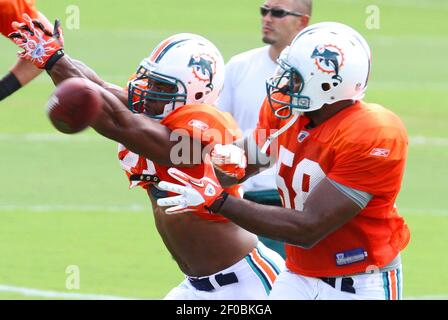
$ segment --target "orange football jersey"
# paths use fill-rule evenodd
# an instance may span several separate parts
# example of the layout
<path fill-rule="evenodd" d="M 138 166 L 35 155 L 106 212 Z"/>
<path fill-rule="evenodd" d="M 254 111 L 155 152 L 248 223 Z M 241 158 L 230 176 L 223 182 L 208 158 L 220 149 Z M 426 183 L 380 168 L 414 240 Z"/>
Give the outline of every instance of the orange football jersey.
<path fill-rule="evenodd" d="M 33 19 L 38 17 L 38 12 L 35 7 L 35 0 L 0 0 L 0 32 L 5 36 L 14 31 L 11 26 L 11 22 L 17 21 L 22 22 L 22 14 L 26 13 Z"/>
<path fill-rule="evenodd" d="M 277 159 L 277 185 L 285 208 L 301 210 L 312 189 L 323 179 L 327 177 L 348 187 L 370 193 L 374 197 L 358 215 L 310 249 L 306 249 L 291 245 L 286 245 L 287 267 L 294 272 L 307 276 L 317 277 L 346 275 L 365 272 L 368 267 L 384 267 L 395 258 L 410 240 L 410 232 L 402 217 L 398 214 L 395 201 L 400 189 L 404 172 L 408 141 L 405 127 L 397 116 L 382 106 L 358 101 L 314 128 L 306 128 L 310 120 L 305 114 L 300 116 L 295 124 L 277 138 L 268 150 Z M 285 125 L 290 119 L 279 119 L 273 113 L 267 100 L 265 100 L 254 136 L 261 149 L 268 135 L 265 130 L 277 130 Z"/>
<path fill-rule="evenodd" d="M 173 131 L 185 136 L 192 137 L 198 140 L 204 145 L 220 143 L 230 143 L 241 137 L 241 133 L 234 119 L 227 113 L 223 113 L 214 107 L 206 105 L 186 105 L 175 110 L 162 120 L 161 123 Z M 179 182 L 171 177 L 166 171 L 171 167 L 161 166 L 141 156 L 136 155 L 120 144 L 118 156 L 122 167 L 129 178 L 133 174 L 142 174 L 155 175 L 162 180 L 178 184 Z M 186 167 L 178 168 L 187 174 L 196 178 L 202 178 L 204 174 L 204 164 L 199 164 L 192 167 Z M 226 222 L 229 220 L 219 215 L 212 215 L 205 211 L 196 213 L 196 214 L 205 219 L 215 221 Z M 130 187 L 140 186 L 146 189 L 151 186 L 149 182 L 130 181 Z M 239 190 L 239 185 L 225 189 L 230 194 L 240 197 Z M 169 196 L 176 196 L 170 193 Z"/>

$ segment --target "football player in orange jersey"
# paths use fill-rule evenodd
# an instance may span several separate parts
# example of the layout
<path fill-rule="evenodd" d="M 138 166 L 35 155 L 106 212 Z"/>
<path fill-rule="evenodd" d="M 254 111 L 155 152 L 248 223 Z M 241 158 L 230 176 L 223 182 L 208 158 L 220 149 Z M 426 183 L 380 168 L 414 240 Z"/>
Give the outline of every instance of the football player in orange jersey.
<path fill-rule="evenodd" d="M 142 61 L 136 73 L 131 77 L 127 90 L 104 82 L 90 69 L 81 63 L 71 59 L 64 53 L 60 27 L 56 24 L 53 33 L 41 29 L 39 24 L 25 16 L 25 24 L 15 24 L 16 31 L 9 36 L 24 50 L 21 55 L 40 68 L 45 68 L 56 84 L 68 78 L 79 77 L 90 79 L 99 85 L 103 99 L 103 113 L 92 127 L 101 134 L 120 143 L 118 158 L 133 187 L 139 185 L 146 190 L 152 204 L 156 226 L 166 246 L 186 277 L 182 283 L 167 294 L 166 299 L 262 299 L 267 297 L 276 278 L 284 266 L 284 261 L 278 254 L 259 243 L 256 236 L 223 217 L 209 214 L 207 209 L 201 208 L 183 210 L 184 214 L 167 214 L 157 204 L 157 200 L 168 195 L 156 185 L 159 180 L 171 179 L 167 171 L 174 164 L 187 174 L 201 178 L 206 173 L 200 157 L 197 165 L 186 151 L 178 157 L 170 151 L 178 145 L 171 135 L 179 133 L 181 141 L 186 138 L 192 150 L 198 147 L 200 151 L 210 143 L 225 143 L 226 136 L 230 136 L 230 142 L 236 140 L 236 124 L 232 117 L 207 104 L 213 104 L 222 88 L 224 77 L 224 61 L 218 49 L 209 41 L 202 37 L 191 34 L 178 34 L 163 41 L 155 48 L 150 56 Z M 25 45 L 32 40 L 38 42 L 42 49 L 38 52 Z M 238 187 L 231 187 L 226 191 L 239 198 Z"/>
<path fill-rule="evenodd" d="M 410 241 L 410 231 L 394 205 L 401 186 L 406 161 L 408 140 L 405 128 L 398 116 L 381 106 L 362 101 L 370 72 L 371 54 L 368 44 L 359 33 L 347 26 L 336 23 L 322 23 L 310 26 L 297 35 L 291 45 L 280 55 L 278 73 L 267 82 L 267 97 L 260 112 L 259 122 L 253 136 L 240 143 L 249 157 L 246 175 L 259 170 L 260 163 L 252 163 L 251 158 L 255 157 L 247 146 L 252 141 L 258 145 L 259 153 L 266 153 L 276 160 L 277 184 L 284 208 L 262 205 L 230 196 L 221 188 L 213 171 L 209 170 L 210 175 L 194 184 L 185 184 L 189 177 L 173 168 L 168 173 L 177 180 L 179 184 L 161 182 L 158 187 L 179 194 L 174 197 L 158 200 L 159 205 L 166 206 L 199 207 L 205 204 L 214 212 L 228 218 L 249 231 L 286 242 L 286 271 L 279 276 L 271 293 L 271 299 L 400 299 L 402 294 L 401 252 Z M 233 152 L 233 158 L 240 158 L 244 152 L 234 145 L 218 147 L 223 159 Z M 210 195 L 200 184 L 212 180 L 218 191 Z M 268 138 L 266 132 L 275 131 Z"/>
<path fill-rule="evenodd" d="M 36 10 L 34 0 L 0 0 L 0 32 L 6 37 L 10 33 L 14 31 L 11 25 L 13 21 L 22 21 L 22 14 L 26 13 L 33 18 L 37 18 L 45 24 L 49 26 L 50 24 L 43 14 Z M 9 73 L 0 80 L 0 101 L 4 99 L 28 83 L 36 77 L 43 71 L 38 68 L 33 66 L 31 62 L 24 59 L 19 59 L 11 69 Z"/>

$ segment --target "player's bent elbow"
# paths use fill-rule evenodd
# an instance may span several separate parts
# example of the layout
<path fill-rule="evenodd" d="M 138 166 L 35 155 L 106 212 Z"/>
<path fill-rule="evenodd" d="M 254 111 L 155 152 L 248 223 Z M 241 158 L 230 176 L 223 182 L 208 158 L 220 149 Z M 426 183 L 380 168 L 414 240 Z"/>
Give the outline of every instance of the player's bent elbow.
<path fill-rule="evenodd" d="M 310 249 L 316 245 L 323 237 L 322 233 L 318 225 L 311 222 L 307 222 L 303 223 L 303 221 L 298 225 L 296 226 L 294 231 L 289 243 L 294 245 L 299 246 L 305 249 Z"/>
<path fill-rule="evenodd" d="M 291 241 L 287 241 L 288 243 L 293 245 L 298 246 L 305 249 L 310 249 L 316 245 L 319 241 L 315 238 L 307 235 L 298 235 L 296 238 L 292 239 L 289 240 Z"/>
<path fill-rule="evenodd" d="M 305 236 L 301 235 L 303 236 L 299 236 L 295 239 L 291 239 L 290 241 L 286 241 L 290 244 L 293 245 L 298 246 L 305 249 L 310 249 L 316 245 L 320 240 L 319 238 L 309 236 Z"/>
<path fill-rule="evenodd" d="M 284 239 L 286 243 L 306 249 L 309 249 L 313 247 L 313 246 L 317 243 L 313 241 L 305 238 L 303 236 L 301 237 L 297 236 L 299 237 L 289 237 L 288 239 Z"/>
<path fill-rule="evenodd" d="M 318 240 L 314 238 L 311 238 L 301 242 L 303 243 L 300 246 L 305 249 L 310 249 L 314 247 L 319 241 L 320 239 Z"/>

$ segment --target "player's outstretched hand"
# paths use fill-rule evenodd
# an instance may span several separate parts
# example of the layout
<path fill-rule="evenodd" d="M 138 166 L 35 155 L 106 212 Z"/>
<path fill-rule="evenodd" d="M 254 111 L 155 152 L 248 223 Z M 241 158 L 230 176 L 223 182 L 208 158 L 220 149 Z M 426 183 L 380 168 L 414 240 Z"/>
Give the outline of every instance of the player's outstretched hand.
<path fill-rule="evenodd" d="M 30 61 L 37 67 L 41 69 L 50 69 L 64 54 L 63 47 L 65 46 L 59 19 L 55 21 L 53 32 L 50 31 L 45 28 L 43 23 L 37 20 L 32 20 L 26 13 L 23 16 L 24 23 L 14 22 L 13 21 L 12 26 L 15 31 L 9 34 L 8 37 L 18 45 L 23 51 L 18 53 L 19 57 Z"/>
<path fill-rule="evenodd" d="M 170 214 L 201 211 L 205 209 L 211 212 L 210 208 L 215 201 L 222 195 L 223 189 L 218 180 L 215 174 L 213 166 L 210 161 L 210 157 L 207 153 L 204 160 L 204 177 L 197 179 L 190 176 L 175 168 L 170 168 L 168 171 L 169 175 L 181 183 L 182 184 L 176 184 L 164 181 L 162 181 L 157 185 L 160 189 L 177 194 L 176 196 L 158 199 L 157 204 L 160 206 L 171 206 L 164 211 L 168 214 Z"/>
<path fill-rule="evenodd" d="M 245 169 L 247 166 L 247 159 L 244 150 L 234 145 L 230 144 L 226 145 L 216 144 L 211 152 L 211 160 L 215 168 L 221 172 L 231 177 L 239 179 L 243 178 L 245 174 Z"/>

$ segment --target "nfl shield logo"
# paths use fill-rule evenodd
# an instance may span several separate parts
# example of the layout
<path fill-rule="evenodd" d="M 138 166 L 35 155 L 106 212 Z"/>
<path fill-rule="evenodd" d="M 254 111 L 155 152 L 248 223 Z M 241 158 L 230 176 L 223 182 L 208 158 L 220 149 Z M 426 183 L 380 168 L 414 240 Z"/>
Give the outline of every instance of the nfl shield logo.
<path fill-rule="evenodd" d="M 310 135 L 309 132 L 302 130 L 298 135 L 298 142 L 302 143 L 300 142 L 302 142 Z"/>

